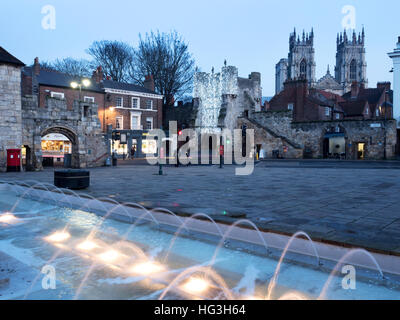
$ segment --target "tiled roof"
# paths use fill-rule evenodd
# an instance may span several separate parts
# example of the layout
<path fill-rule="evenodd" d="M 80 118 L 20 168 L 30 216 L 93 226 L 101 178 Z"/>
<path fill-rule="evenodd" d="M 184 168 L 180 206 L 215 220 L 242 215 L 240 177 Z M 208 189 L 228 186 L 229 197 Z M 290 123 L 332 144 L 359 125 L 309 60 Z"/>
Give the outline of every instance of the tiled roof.
<path fill-rule="evenodd" d="M 345 114 L 345 116 L 362 116 L 366 105 L 368 103 L 367 100 L 358 100 L 356 101 L 352 101 L 340 102 L 339 104 L 342 108 Z"/>
<path fill-rule="evenodd" d="M 104 80 L 103 83 L 103 87 L 106 89 L 112 89 L 128 91 L 135 92 L 153 94 L 157 94 L 157 93 L 144 87 L 138 85 L 113 81 L 111 80 Z"/>
<path fill-rule="evenodd" d="M 38 83 L 41 85 L 70 88 L 71 86 L 71 82 L 80 82 L 86 78 L 74 76 L 67 74 L 41 68 L 38 76 L 37 77 Z M 103 92 L 101 86 L 91 79 L 91 83 L 89 87 L 81 88 L 86 91 Z M 33 67 L 27 67 L 22 71 L 26 74 L 31 74 Z"/>
<path fill-rule="evenodd" d="M 15 57 L 5 50 L 4 48 L 0 47 L 0 64 L 7 64 L 19 66 L 24 66 L 25 64 Z"/>

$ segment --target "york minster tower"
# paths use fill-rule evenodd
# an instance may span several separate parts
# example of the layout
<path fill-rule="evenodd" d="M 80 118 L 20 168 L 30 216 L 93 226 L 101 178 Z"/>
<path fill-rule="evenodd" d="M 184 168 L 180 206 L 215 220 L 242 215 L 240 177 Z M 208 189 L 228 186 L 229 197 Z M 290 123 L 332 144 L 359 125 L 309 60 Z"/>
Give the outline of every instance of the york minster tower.
<path fill-rule="evenodd" d="M 335 78 L 337 82 L 343 86 L 344 92 L 350 91 L 352 82 L 357 82 L 367 87 L 368 83 L 366 73 L 367 65 L 365 57 L 365 32 L 363 27 L 362 34 L 357 36 L 354 30 L 351 39 L 348 38 L 346 31 L 337 36 L 337 50 L 336 59 Z"/>
<path fill-rule="evenodd" d="M 288 80 L 307 79 L 308 87 L 331 92 L 341 95 L 351 90 L 351 86 L 353 82 L 357 82 L 365 87 L 369 86 L 366 74 L 367 66 L 365 55 L 365 32 L 363 27 L 362 33 L 357 36 L 354 30 L 351 38 L 349 38 L 346 31 L 337 35 L 337 48 L 335 73 L 333 77 L 329 71 L 329 66 L 327 73 L 320 79 L 316 82 L 316 69 L 314 43 L 314 33 L 313 28 L 309 34 L 304 33 L 301 36 L 296 33 L 296 29 L 290 34 L 289 43 L 289 53 L 287 59 L 281 59 L 276 66 L 276 94 L 280 93 L 284 88 L 284 83 Z"/>

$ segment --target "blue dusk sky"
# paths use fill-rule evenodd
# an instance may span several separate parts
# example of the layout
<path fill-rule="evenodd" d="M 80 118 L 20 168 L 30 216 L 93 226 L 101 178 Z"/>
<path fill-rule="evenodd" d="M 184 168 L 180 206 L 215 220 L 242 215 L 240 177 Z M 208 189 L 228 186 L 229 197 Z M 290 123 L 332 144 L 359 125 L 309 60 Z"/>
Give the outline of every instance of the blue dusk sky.
<path fill-rule="evenodd" d="M 334 0 L 330 1 L 312 0 L 288 0 L 284 1 L 256 0 L 203 0 L 199 1 L 185 0 L 111 0 L 2 0 L 0 27 L 0 45 L 27 64 L 31 64 L 36 56 L 43 60 L 52 60 L 65 57 L 88 58 L 85 50 L 95 40 L 118 40 L 125 41 L 135 46 L 138 42 L 138 33 L 144 34 L 152 30 L 168 31 L 175 30 L 182 35 L 189 44 L 189 48 L 201 70 L 208 71 L 214 66 L 218 71 L 226 58 L 230 65 L 238 66 L 240 76 L 246 77 L 252 71 L 262 72 L 263 96 L 271 96 L 275 92 L 275 64 L 288 54 L 288 39 L 295 26 L 299 33 L 305 29 L 308 33 L 314 26 L 315 42 L 316 75 L 317 79 L 325 75 L 328 63 L 333 74 L 335 62 L 336 46 L 336 35 L 343 30 L 342 20 L 347 15 L 342 13 L 343 6 L 349 5 L 355 7 L 355 24 L 357 32 L 365 25 L 369 86 L 375 86 L 377 81 L 392 81 L 392 75 L 389 71 L 393 65 L 386 53 L 393 49 L 400 33 L 399 13 L 400 9 L 400 0 Z M 42 24 L 43 19 L 42 8 L 47 5 L 53 6 L 56 12 L 55 29 L 43 29 Z"/>

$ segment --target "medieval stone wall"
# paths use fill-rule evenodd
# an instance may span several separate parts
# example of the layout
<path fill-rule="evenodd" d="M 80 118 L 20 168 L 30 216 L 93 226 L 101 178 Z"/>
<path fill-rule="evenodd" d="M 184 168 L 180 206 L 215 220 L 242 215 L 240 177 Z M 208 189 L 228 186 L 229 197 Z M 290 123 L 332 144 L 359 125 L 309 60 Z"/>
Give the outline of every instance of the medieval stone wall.
<path fill-rule="evenodd" d="M 0 65 L 0 146 L 0 170 L 2 171 L 6 170 L 7 153 L 7 149 L 21 148 L 21 134 L 22 130 L 21 107 L 21 74 L 20 67 L 17 67 L 9 65 Z"/>
<path fill-rule="evenodd" d="M 41 138 L 47 134 L 52 133 L 60 133 L 69 138 L 72 143 L 72 166 L 76 168 L 84 168 L 98 166 L 104 164 L 104 160 L 107 155 L 105 143 L 101 130 L 101 125 L 98 116 L 98 108 L 97 104 L 91 103 L 84 103 L 75 101 L 73 105 L 73 110 L 68 110 L 66 100 L 47 97 L 46 100 L 45 108 L 38 108 L 37 96 L 26 96 L 22 98 L 23 124 L 22 128 L 23 144 L 30 149 L 30 159 L 26 160 L 34 169 L 38 170 L 42 169 L 42 161 Z"/>
<path fill-rule="evenodd" d="M 357 160 L 357 148 L 359 143 L 365 143 L 365 159 L 372 160 L 380 160 L 384 158 L 386 143 L 386 156 L 389 160 L 395 158 L 396 144 L 397 137 L 396 128 L 396 122 L 393 120 L 383 121 L 385 120 L 350 120 L 330 121 L 298 122 L 293 122 L 291 111 L 277 112 L 266 111 L 253 114 L 251 120 L 258 125 L 259 129 L 266 129 L 275 134 L 264 137 L 256 134 L 256 138 L 255 143 L 265 145 L 272 144 L 271 148 L 265 146 L 264 150 L 273 151 L 278 146 L 284 146 L 288 147 L 287 158 L 301 158 L 305 152 L 309 152 L 313 158 L 322 158 L 325 135 L 330 132 L 334 132 L 338 127 L 345 137 L 346 159 L 351 160 Z M 272 152 L 267 153 L 267 157 L 272 157 Z M 299 147 L 303 152 L 298 152 Z"/>

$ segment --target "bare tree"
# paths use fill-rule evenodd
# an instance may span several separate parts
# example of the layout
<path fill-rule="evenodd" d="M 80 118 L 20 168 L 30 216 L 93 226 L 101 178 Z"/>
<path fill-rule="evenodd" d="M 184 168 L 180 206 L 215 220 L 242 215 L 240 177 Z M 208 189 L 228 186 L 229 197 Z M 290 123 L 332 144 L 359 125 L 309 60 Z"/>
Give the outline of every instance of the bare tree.
<path fill-rule="evenodd" d="M 91 77 L 91 72 L 94 68 L 94 67 L 93 63 L 87 60 L 83 59 L 78 60 L 73 58 L 68 57 L 70 58 L 58 59 L 54 61 L 55 62 L 50 63 L 51 68 L 54 70 L 65 73 L 70 75 L 84 77 Z"/>
<path fill-rule="evenodd" d="M 178 99 L 191 90 L 195 64 L 194 60 L 188 50 L 188 46 L 181 37 L 175 31 L 167 34 L 161 32 L 146 34 L 144 39 L 139 33 L 139 43 L 138 47 L 134 52 L 134 59 L 130 71 L 131 79 L 138 84 L 142 84 L 146 75 L 153 75 L 155 83 L 155 88 L 157 92 L 164 95 L 164 104 L 172 104 L 174 97 Z"/>
<path fill-rule="evenodd" d="M 93 57 L 95 64 L 102 67 L 105 76 L 109 76 L 112 80 L 122 82 L 127 82 L 129 78 L 128 71 L 132 64 L 133 51 L 132 47 L 125 43 L 124 42 L 103 40 L 104 41 L 96 41 L 87 49 L 87 53 Z"/>

